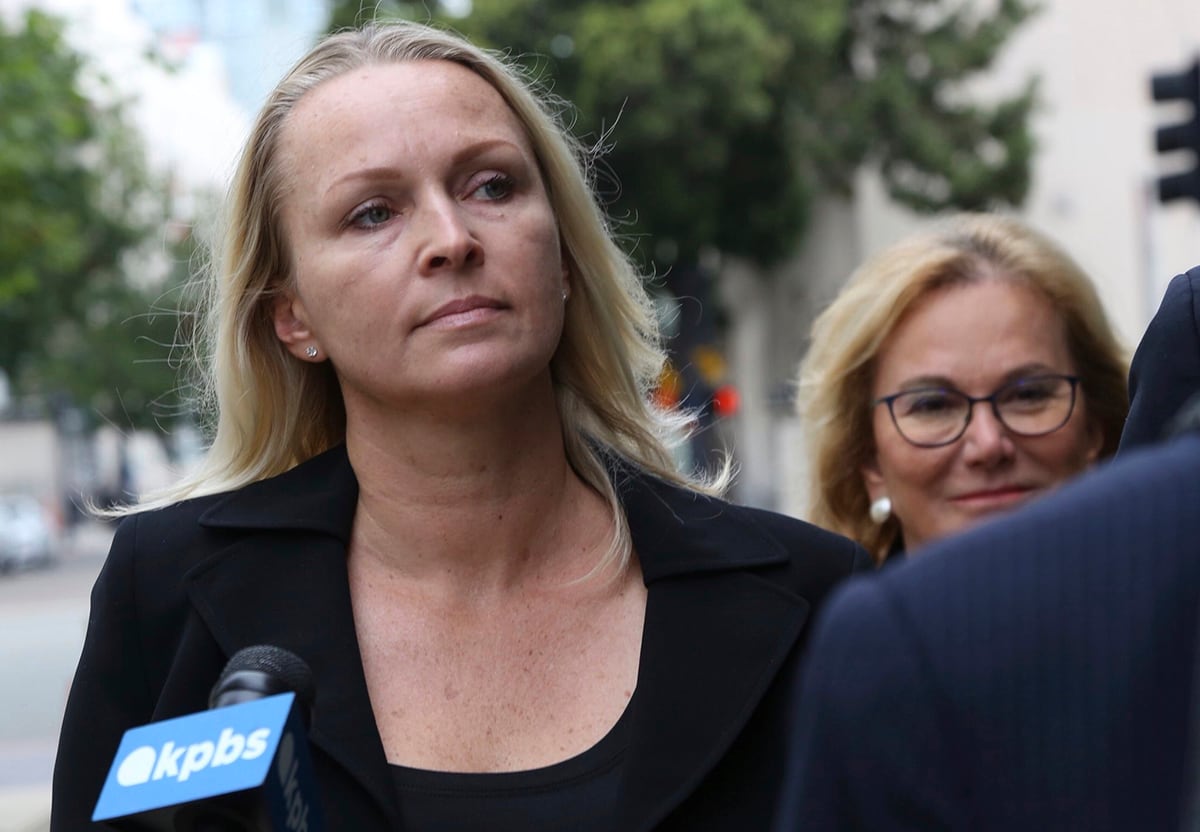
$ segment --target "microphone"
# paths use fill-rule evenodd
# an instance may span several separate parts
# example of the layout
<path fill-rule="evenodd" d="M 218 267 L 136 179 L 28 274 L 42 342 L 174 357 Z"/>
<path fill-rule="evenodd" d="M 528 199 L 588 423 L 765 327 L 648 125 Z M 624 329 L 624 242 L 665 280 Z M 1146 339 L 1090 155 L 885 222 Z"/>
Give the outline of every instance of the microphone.
<path fill-rule="evenodd" d="M 307 732 L 315 690 L 310 669 L 300 657 L 279 647 L 261 645 L 243 649 L 231 657 L 211 691 L 208 710 L 129 729 L 124 733 L 92 817 L 93 822 L 103 822 L 123 830 L 155 832 L 323 832 L 325 827 L 308 748 Z"/>

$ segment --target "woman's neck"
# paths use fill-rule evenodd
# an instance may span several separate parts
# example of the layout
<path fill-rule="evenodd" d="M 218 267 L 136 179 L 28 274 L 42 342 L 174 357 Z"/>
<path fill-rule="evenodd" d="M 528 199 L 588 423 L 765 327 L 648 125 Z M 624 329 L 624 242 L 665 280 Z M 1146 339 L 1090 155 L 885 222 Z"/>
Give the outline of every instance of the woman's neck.
<path fill-rule="evenodd" d="M 612 519 L 605 501 L 581 480 L 567 461 L 556 407 L 505 414 L 493 410 L 479 420 L 405 419 L 385 424 L 348 421 L 347 450 L 359 483 L 359 504 L 353 533 L 352 556 L 395 577 L 417 579 L 454 594 L 500 591 L 518 584 L 560 584 L 583 575 L 601 559 L 611 537 Z"/>

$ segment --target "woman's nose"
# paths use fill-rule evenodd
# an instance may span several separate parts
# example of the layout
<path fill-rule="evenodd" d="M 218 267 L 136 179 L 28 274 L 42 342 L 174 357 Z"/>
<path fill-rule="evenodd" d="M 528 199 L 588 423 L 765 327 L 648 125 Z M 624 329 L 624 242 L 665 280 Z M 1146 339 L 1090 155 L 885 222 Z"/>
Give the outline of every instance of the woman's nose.
<path fill-rule="evenodd" d="M 993 409 L 987 401 L 974 403 L 972 414 L 964 435 L 964 457 L 969 464 L 991 465 L 1011 457 L 1015 450 L 1013 440 L 1007 429 L 997 417 Z"/>
<path fill-rule="evenodd" d="M 420 211 L 422 232 L 418 264 L 421 274 L 431 275 L 468 266 L 477 266 L 483 264 L 483 249 L 457 202 L 447 196 L 428 201 Z"/>

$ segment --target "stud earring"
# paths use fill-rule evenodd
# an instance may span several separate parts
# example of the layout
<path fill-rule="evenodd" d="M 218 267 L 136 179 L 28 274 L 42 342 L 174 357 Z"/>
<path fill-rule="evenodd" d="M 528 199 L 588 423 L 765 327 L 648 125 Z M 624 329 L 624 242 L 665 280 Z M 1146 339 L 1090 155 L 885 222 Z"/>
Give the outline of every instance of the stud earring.
<path fill-rule="evenodd" d="M 870 504 L 869 513 L 870 519 L 877 525 L 881 525 L 887 521 L 891 515 L 892 509 L 892 504 L 888 497 L 884 496 L 875 500 Z"/>
<path fill-rule="evenodd" d="M 316 358 L 319 352 L 317 347 L 312 345 L 308 345 L 305 350 L 305 355 L 309 358 Z"/>
<path fill-rule="evenodd" d="M 569 295 L 569 290 L 565 288 L 562 291 L 562 300 L 564 303 L 568 301 Z"/>

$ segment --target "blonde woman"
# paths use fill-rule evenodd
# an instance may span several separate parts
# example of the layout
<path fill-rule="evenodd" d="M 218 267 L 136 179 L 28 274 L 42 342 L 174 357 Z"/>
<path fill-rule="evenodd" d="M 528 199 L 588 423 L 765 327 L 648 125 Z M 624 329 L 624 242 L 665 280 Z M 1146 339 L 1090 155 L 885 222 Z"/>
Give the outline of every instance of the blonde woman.
<path fill-rule="evenodd" d="M 810 348 L 800 370 L 798 408 L 809 444 L 811 521 L 860 541 L 878 562 L 1030 501 L 1115 452 L 1128 406 L 1125 379 L 1127 361 L 1088 276 L 1052 241 L 1016 219 L 991 215 L 961 215 L 891 246 L 861 266 L 813 326 Z"/>
<path fill-rule="evenodd" d="M 200 710 L 227 657 L 250 644 L 283 646 L 311 665 L 316 687 L 311 744 L 328 827 L 337 830 L 766 829 L 780 782 L 782 703 L 812 611 L 833 584 L 867 557 L 853 542 L 792 519 L 732 506 L 715 497 L 720 485 L 680 476 L 661 437 L 677 431 L 682 415 L 654 409 L 648 393 L 663 363 L 651 306 L 638 276 L 612 239 L 586 179 L 586 163 L 544 99 L 504 62 L 449 34 L 410 23 L 335 34 L 318 45 L 279 83 L 257 119 L 232 185 L 227 234 L 214 274 L 209 368 L 217 411 L 215 442 L 197 475 L 125 517 L 94 592 L 91 622 L 64 723 L 55 781 L 53 829 L 84 828 L 122 731 L 136 724 Z"/>

